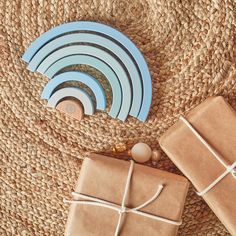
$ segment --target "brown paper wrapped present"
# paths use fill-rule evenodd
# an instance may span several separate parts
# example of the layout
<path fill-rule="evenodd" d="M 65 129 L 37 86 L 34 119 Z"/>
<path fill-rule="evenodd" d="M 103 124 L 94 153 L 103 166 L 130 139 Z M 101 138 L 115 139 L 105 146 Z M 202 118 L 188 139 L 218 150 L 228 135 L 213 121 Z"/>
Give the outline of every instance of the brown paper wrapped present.
<path fill-rule="evenodd" d="M 190 112 L 185 118 L 181 117 L 179 121 L 168 130 L 160 139 L 160 145 L 170 158 L 176 165 L 191 181 L 197 190 L 199 195 L 203 197 L 208 204 L 232 235 L 236 235 L 236 177 L 235 173 L 236 161 L 236 113 L 228 103 L 221 97 L 213 97 L 208 99 Z"/>
<path fill-rule="evenodd" d="M 89 158 L 85 158 L 81 170 L 80 177 L 75 189 L 74 200 L 68 202 L 72 203 L 70 209 L 65 234 L 67 236 L 97 236 L 120 235 L 139 236 L 143 235 L 148 236 L 154 235 L 169 236 L 177 234 L 178 227 L 181 222 L 181 217 L 186 196 L 189 184 L 186 178 L 163 171 L 130 162 L 107 157 L 93 153 Z M 141 207 L 146 201 L 146 206 Z M 141 208 L 136 209 L 140 204 Z"/>

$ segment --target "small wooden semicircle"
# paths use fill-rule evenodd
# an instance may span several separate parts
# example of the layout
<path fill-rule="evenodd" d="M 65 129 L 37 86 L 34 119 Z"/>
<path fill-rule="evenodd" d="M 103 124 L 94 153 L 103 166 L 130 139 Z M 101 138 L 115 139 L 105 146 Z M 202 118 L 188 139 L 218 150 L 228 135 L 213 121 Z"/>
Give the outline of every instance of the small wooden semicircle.
<path fill-rule="evenodd" d="M 81 121 L 83 119 L 84 115 L 84 110 L 82 105 L 78 100 L 74 99 L 66 99 L 64 100 L 63 100 L 57 104 L 56 109 L 74 118 L 79 121 Z"/>

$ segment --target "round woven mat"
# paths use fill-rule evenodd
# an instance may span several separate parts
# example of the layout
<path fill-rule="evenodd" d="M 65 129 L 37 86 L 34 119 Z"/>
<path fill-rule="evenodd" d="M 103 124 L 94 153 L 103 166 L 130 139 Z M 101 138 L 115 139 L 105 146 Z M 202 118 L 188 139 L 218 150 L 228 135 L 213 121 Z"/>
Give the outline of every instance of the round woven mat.
<path fill-rule="evenodd" d="M 69 197 L 78 177 L 84 151 L 91 151 L 112 153 L 115 144 L 124 143 L 129 148 L 138 141 L 143 141 L 159 149 L 158 139 L 163 132 L 176 121 L 178 114 L 186 112 L 211 95 L 223 95 L 236 110 L 235 59 L 235 11 L 234 0 L 173 1 L 157 0 L 133 0 L 129 3 L 125 0 L 55 0 L 49 1 L 37 0 L 0 0 L 1 29 L 0 42 L 0 76 L 1 80 L 0 89 L 0 138 L 1 186 L 0 235 L 63 235 L 69 207 L 63 204 L 62 197 Z M 142 51 L 149 65 L 153 82 L 153 102 L 149 118 L 144 124 L 131 117 L 124 123 L 111 118 L 105 113 L 97 112 L 95 116 L 87 117 L 80 123 L 55 110 L 45 108 L 46 102 L 40 99 L 40 93 L 48 80 L 39 74 L 30 72 L 26 69 L 26 65 L 20 58 L 30 43 L 42 33 L 59 24 L 76 20 L 92 20 L 108 24 L 120 30 L 130 37 Z M 192 186 L 187 197 L 183 218 L 183 224 L 180 228 L 179 235 L 228 235 L 226 230 L 201 198 L 196 195 Z M 178 171 L 167 157 L 163 153 L 163 159 L 155 167 L 178 173 Z"/>

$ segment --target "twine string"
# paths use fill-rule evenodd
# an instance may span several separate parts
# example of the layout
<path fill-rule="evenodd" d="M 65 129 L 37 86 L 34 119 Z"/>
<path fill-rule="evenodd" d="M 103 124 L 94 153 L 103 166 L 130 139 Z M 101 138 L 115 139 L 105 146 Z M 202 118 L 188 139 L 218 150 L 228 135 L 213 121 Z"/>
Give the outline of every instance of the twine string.
<path fill-rule="evenodd" d="M 232 165 L 228 165 L 224 160 L 222 156 L 205 140 L 198 132 L 190 123 L 187 119 L 182 116 L 180 116 L 180 120 L 189 128 L 198 139 L 210 152 L 224 167 L 226 170 L 215 180 L 210 184 L 202 191 L 196 193 L 200 196 L 202 196 L 205 194 L 214 187 L 229 174 L 231 173 L 234 179 L 236 180 L 236 160 Z"/>
<path fill-rule="evenodd" d="M 162 217 L 139 211 L 143 208 L 148 205 L 152 202 L 157 199 L 157 198 L 161 193 L 164 187 L 163 185 L 158 185 L 158 187 L 156 193 L 149 199 L 145 202 L 134 208 L 129 208 L 125 206 L 131 181 L 134 166 L 134 162 L 135 161 L 131 160 L 127 178 L 124 192 L 121 205 L 120 205 L 107 201 L 91 196 L 90 196 L 75 192 L 72 192 L 72 196 L 77 197 L 78 197 L 83 200 L 68 200 L 64 199 L 64 203 L 69 203 L 85 205 L 89 205 L 98 206 L 114 210 L 118 212 L 119 216 L 116 228 L 114 235 L 118 236 L 122 226 L 122 220 L 125 213 L 132 213 L 156 220 L 166 223 L 178 226 L 183 222 L 179 221 L 175 221 Z"/>
<path fill-rule="evenodd" d="M 119 233 L 121 226 L 122 218 L 125 212 L 126 212 L 126 208 L 125 205 L 127 197 L 130 184 L 133 171 L 134 161 L 131 160 L 129 169 L 127 178 L 126 182 L 125 189 L 123 196 L 121 207 L 119 211 L 118 210 L 119 216 L 117 226 L 115 232 L 115 236 L 117 236 Z"/>

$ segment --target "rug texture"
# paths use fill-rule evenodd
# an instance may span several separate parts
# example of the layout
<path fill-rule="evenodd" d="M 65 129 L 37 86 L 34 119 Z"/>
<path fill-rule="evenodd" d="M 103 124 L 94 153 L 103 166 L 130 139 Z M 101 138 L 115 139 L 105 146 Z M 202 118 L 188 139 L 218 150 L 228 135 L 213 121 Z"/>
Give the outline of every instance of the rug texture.
<path fill-rule="evenodd" d="M 86 0 L 82 1 L 74 0 L 0 0 L 0 19 L 1 23 L 0 46 L 0 144 L 1 182 L 0 235 L 63 235 L 68 212 L 68 205 L 63 204 L 63 198 L 69 198 L 79 174 L 84 153 L 88 151 L 111 154 L 118 157 L 123 155 L 114 152 L 114 147 L 121 144 L 128 149 L 138 141 L 146 142 L 154 148 L 160 149 L 158 140 L 162 133 L 176 121 L 180 113 L 185 113 L 212 95 L 223 95 L 236 110 L 235 19 L 235 0 L 170 1 L 162 0 Z M 133 40 L 143 53 L 148 63 L 151 72 L 153 84 L 153 102 L 148 120 L 144 124 L 131 116 L 125 123 L 111 118 L 106 113 L 98 112 L 93 116 L 87 117 L 79 122 L 55 110 L 46 109 L 46 102 L 40 99 L 40 94 L 48 79 L 38 73 L 32 73 L 26 69 L 27 65 L 20 58 L 31 42 L 44 32 L 59 24 L 78 20 L 90 20 L 104 23 L 119 29 Z M 195 194 L 194 187 L 190 187 L 183 216 L 183 222 L 178 235 L 230 235 L 202 199 Z M 175 173 L 180 173 L 170 160 L 164 154 L 160 163 L 149 163 L 149 165 Z M 79 68 L 89 71 L 103 81 L 99 73 L 88 68 Z M 109 99 L 110 90 L 107 86 L 106 91 Z"/>

